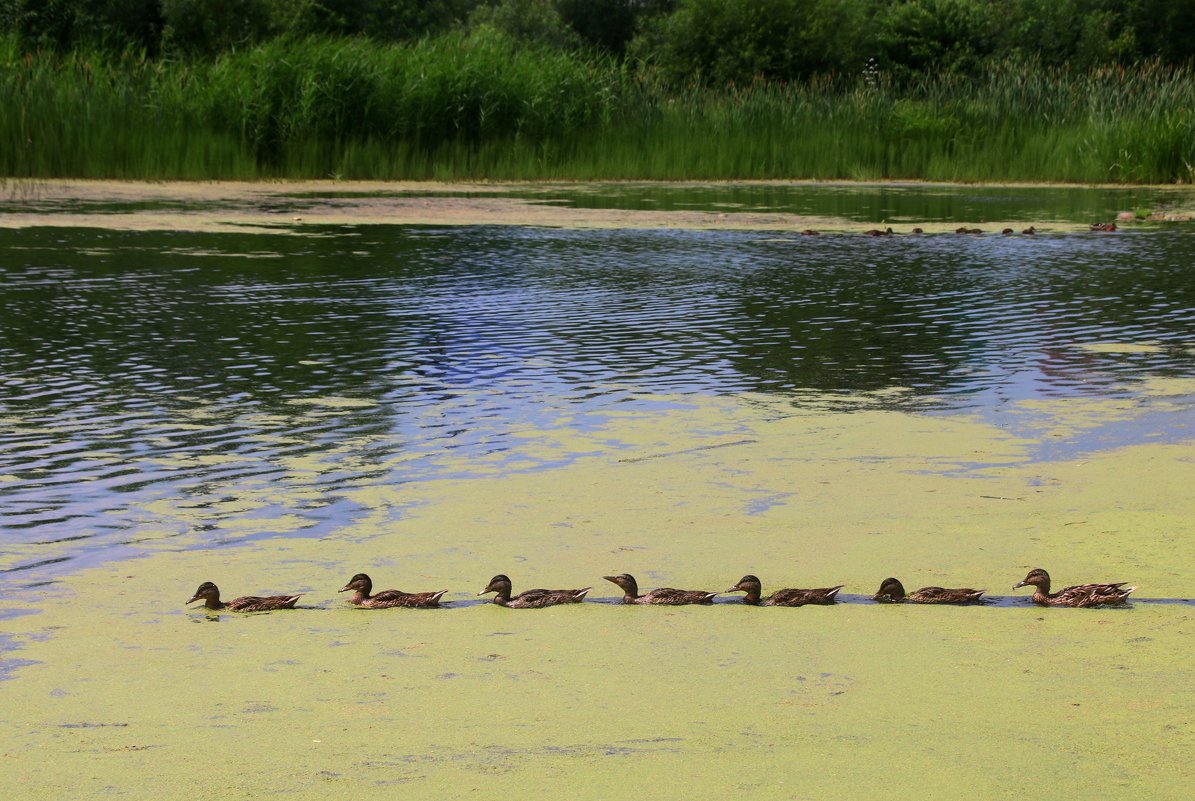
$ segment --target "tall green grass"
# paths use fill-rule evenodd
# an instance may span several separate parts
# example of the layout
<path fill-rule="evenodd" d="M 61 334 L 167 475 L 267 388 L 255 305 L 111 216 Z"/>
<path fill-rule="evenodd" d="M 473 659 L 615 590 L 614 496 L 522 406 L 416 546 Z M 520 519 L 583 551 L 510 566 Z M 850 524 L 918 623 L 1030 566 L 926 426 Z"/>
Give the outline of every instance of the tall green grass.
<path fill-rule="evenodd" d="M 278 40 L 207 63 L 150 62 L 140 58 L 20 53 L 10 41 L 0 45 L 0 175 L 26 177 L 202 178 L 325 177 L 396 179 L 686 179 L 799 178 L 1172 183 L 1195 181 L 1195 73 L 1152 65 L 1077 74 L 1015 62 L 995 65 L 984 80 L 925 75 L 911 85 L 840 80 L 674 90 L 648 72 L 636 72 L 609 60 L 519 46 L 490 29 L 455 33 L 405 46 L 384 46 L 360 40 Z"/>

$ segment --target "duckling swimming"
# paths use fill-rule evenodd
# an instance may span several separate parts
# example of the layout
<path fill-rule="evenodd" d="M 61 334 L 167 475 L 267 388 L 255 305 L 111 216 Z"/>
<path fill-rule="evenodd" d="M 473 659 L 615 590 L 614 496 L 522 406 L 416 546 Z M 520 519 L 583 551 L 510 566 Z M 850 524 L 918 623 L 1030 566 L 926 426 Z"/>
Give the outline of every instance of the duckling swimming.
<path fill-rule="evenodd" d="M 301 595 L 285 596 L 269 596 L 265 597 L 251 596 L 238 597 L 228 602 L 221 602 L 219 588 L 213 582 L 203 582 L 198 588 L 193 596 L 185 603 L 189 604 L 200 599 L 204 599 L 206 608 L 213 610 L 224 610 L 246 612 L 266 611 L 280 609 L 293 609 Z"/>
<path fill-rule="evenodd" d="M 1050 593 L 1051 578 L 1045 570 L 1039 568 L 1030 571 L 1024 579 L 1013 586 L 1014 589 L 1030 585 L 1036 587 L 1032 599 L 1035 604 L 1049 606 L 1089 607 L 1103 605 L 1115 605 L 1127 603 L 1128 595 L 1137 587 L 1124 587 L 1126 582 L 1110 583 L 1098 583 L 1069 586 L 1056 593 Z"/>
<path fill-rule="evenodd" d="M 638 594 L 637 582 L 633 576 L 626 573 L 613 576 L 604 576 L 604 579 L 614 583 L 624 590 L 623 604 L 675 605 L 704 604 L 712 603 L 713 599 L 718 593 L 702 591 L 682 590 L 664 587 L 652 590 L 642 595 Z"/>
<path fill-rule="evenodd" d="M 393 607 L 426 608 L 439 607 L 441 598 L 446 590 L 431 592 L 408 593 L 397 590 L 387 590 L 371 595 L 372 581 L 367 574 L 360 573 L 353 576 L 349 583 L 337 592 L 356 591 L 348 601 L 354 605 L 370 608 L 389 608 Z"/>
<path fill-rule="evenodd" d="M 963 604 L 981 601 L 981 596 L 987 591 L 968 588 L 945 588 L 933 586 L 921 588 L 907 595 L 901 581 L 891 577 L 884 580 L 874 599 L 879 602 L 892 603 L 906 602 L 922 604 Z"/>
<path fill-rule="evenodd" d="M 485 589 L 478 593 L 478 595 L 495 592 L 493 603 L 510 608 L 539 608 L 568 603 L 580 603 L 591 588 L 560 590 L 533 589 L 525 591 L 516 596 L 511 596 L 512 585 L 510 580 L 504 573 L 493 577 Z"/>
<path fill-rule="evenodd" d="M 794 607 L 809 604 L 829 605 L 835 603 L 836 596 L 844 585 L 839 585 L 827 588 L 807 589 L 799 589 L 793 588 L 776 590 L 770 597 L 761 600 L 762 586 L 760 580 L 753 575 L 746 575 L 734 586 L 726 590 L 727 593 L 741 591 L 747 593 L 743 602 L 750 605 L 771 606 L 785 606 Z"/>

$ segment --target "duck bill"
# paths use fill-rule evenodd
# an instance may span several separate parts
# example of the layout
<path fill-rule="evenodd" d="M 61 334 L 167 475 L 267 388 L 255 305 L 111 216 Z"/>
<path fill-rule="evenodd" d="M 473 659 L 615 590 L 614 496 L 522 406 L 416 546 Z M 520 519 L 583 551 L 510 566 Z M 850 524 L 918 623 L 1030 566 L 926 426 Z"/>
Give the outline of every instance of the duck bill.
<path fill-rule="evenodd" d="M 493 591 L 493 590 L 487 587 L 487 588 L 477 593 L 478 596 L 481 596 Z"/>
<path fill-rule="evenodd" d="M 336 592 L 342 592 L 349 591 L 353 589 L 354 589 L 351 585 L 347 585 Z"/>
<path fill-rule="evenodd" d="M 1022 587 L 1027 586 L 1027 582 L 1023 581 L 1021 581 L 1011 587 L 1014 589 L 1017 589 Z"/>
<path fill-rule="evenodd" d="M 185 604 L 189 604 L 199 600 L 203 599 L 203 596 L 195 595 L 185 602 Z"/>
<path fill-rule="evenodd" d="M 722 592 L 725 593 L 729 593 L 733 592 L 744 591 L 744 589 L 737 585 L 727 589 Z"/>

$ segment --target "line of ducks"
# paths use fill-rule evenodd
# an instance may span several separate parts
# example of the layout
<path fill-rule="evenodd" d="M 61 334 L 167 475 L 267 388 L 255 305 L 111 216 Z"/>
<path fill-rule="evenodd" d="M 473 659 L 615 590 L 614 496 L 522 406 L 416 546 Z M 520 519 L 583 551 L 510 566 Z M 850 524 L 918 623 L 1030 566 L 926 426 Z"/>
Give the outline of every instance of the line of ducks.
<path fill-rule="evenodd" d="M 1090 224 L 1089 230 L 1093 232 L 1114 232 L 1118 229 L 1115 222 L 1098 222 Z M 883 229 L 871 229 L 862 233 L 867 236 L 878 237 L 885 237 L 898 235 L 890 226 Z M 956 229 L 953 233 L 968 235 L 983 235 L 985 231 L 979 228 L 971 228 L 963 226 Z M 1034 236 L 1038 230 L 1032 225 L 1020 231 L 1021 235 Z M 820 233 L 813 229 L 803 229 L 800 234 L 804 236 L 816 236 Z M 1018 233 L 1012 228 L 1003 228 L 1000 233 L 1007 236 Z M 914 235 L 923 234 L 924 230 L 920 227 L 913 227 L 909 233 Z"/>
<path fill-rule="evenodd" d="M 1034 586 L 1033 603 L 1044 606 L 1086 607 L 1124 604 L 1136 587 L 1125 587 L 1125 582 L 1075 585 L 1050 593 L 1051 579 L 1045 570 L 1037 568 L 1012 587 Z M 438 608 L 447 590 L 411 593 L 389 589 L 374 594 L 372 581 L 367 574 L 358 573 L 339 592 L 353 591 L 349 603 L 366 608 Z M 811 604 L 832 605 L 843 585 L 811 589 L 788 588 L 778 590 L 763 599 L 761 580 L 753 575 L 746 575 L 723 593 L 744 592 L 744 603 L 751 605 L 796 607 Z M 510 608 L 539 608 L 583 601 L 592 587 L 564 590 L 530 589 L 513 596 L 510 577 L 500 574 L 493 577 L 479 595 L 495 593 L 493 603 Z M 908 594 L 899 580 L 890 577 L 883 581 L 873 600 L 884 603 L 961 604 L 981 602 L 986 589 L 925 587 Z M 709 604 L 721 593 L 661 587 L 640 595 L 636 578 L 625 573 L 603 578 L 622 588 L 624 604 L 671 605 Z M 301 595 L 277 596 L 244 596 L 225 602 L 221 600 L 219 588 L 212 582 L 203 582 L 187 603 L 203 600 L 207 609 L 251 612 L 293 608 Z"/>

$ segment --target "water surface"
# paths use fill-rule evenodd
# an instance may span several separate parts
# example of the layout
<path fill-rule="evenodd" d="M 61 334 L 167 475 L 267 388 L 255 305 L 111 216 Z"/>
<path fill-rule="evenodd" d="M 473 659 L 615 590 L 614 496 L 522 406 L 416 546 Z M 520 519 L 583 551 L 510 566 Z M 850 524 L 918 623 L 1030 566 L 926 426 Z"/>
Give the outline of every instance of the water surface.
<path fill-rule="evenodd" d="M 599 431 L 612 414 L 650 414 L 675 407 L 677 397 L 753 393 L 802 401 L 969 413 L 1023 428 L 1033 421 L 1001 414 L 1018 402 L 1058 398 L 1131 398 L 1142 380 L 1195 376 L 1195 285 L 1190 272 L 1195 235 L 1184 230 L 1042 237 L 787 237 L 761 233 L 472 227 L 347 226 L 303 229 L 303 235 L 116 231 L 49 227 L 0 231 L 0 365 L 0 526 L 3 530 L 0 582 L 35 583 L 82 564 L 136 552 L 143 541 L 208 531 L 198 542 L 220 542 L 235 519 L 238 540 L 279 535 L 323 536 L 364 512 L 351 489 L 552 468 L 594 451 L 530 447 L 529 431 Z M 1050 453 L 1190 435 L 1189 404 L 1048 445 Z M 191 508 L 186 521 L 153 510 L 160 499 Z M 602 448 L 613 453 L 626 444 L 610 439 Z"/>

